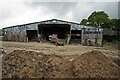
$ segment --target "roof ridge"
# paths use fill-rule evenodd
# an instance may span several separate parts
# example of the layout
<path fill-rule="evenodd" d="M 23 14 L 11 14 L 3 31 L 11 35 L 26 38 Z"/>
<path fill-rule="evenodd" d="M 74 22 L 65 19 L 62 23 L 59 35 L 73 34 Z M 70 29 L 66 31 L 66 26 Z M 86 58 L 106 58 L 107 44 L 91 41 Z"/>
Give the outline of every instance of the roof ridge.
<path fill-rule="evenodd" d="M 81 25 L 78 23 L 72 22 L 63 20 L 57 19 L 49 19 L 51 20 L 46 20 L 37 22 L 33 22 L 24 24 L 11 26 L 3 28 L 3 29 L 12 27 L 25 25 L 33 24 L 43 22 L 56 20 L 59 21 L 61 21 L 74 24 Z"/>

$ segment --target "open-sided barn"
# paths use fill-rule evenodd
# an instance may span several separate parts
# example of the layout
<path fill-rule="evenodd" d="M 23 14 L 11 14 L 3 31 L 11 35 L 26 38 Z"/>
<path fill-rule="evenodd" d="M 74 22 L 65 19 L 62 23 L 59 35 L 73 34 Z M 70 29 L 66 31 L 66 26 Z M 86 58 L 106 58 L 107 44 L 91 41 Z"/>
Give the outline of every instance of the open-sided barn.
<path fill-rule="evenodd" d="M 103 29 L 99 28 L 96 28 L 94 27 L 81 25 L 77 23 L 65 21 L 56 19 L 51 19 L 53 20 L 48 20 L 44 21 L 31 23 L 27 24 L 19 25 L 3 28 L 4 32 L 4 40 L 9 41 L 27 42 L 34 41 L 38 41 L 42 40 L 46 41 L 49 40 L 49 35 L 56 34 L 58 35 L 58 38 L 67 40 L 69 36 L 70 38 L 70 43 L 80 43 L 84 45 L 91 45 L 98 46 L 102 46 L 102 37 Z"/>

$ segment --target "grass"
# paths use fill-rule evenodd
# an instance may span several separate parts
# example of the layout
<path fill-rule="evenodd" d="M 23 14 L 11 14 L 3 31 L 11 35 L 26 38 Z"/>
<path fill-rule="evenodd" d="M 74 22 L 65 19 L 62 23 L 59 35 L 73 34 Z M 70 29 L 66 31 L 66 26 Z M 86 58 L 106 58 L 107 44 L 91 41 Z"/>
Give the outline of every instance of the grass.
<path fill-rule="evenodd" d="M 103 44 L 103 47 L 108 50 L 109 49 L 116 49 L 117 51 L 118 47 L 118 43 L 114 42 L 109 43 L 111 42 L 107 43 L 107 42 Z"/>

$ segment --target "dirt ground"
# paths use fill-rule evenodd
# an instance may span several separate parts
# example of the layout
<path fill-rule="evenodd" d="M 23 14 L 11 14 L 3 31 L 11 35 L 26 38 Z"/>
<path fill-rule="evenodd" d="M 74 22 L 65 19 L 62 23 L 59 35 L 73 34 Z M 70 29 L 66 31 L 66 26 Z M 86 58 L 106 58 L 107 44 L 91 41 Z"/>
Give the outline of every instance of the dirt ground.
<path fill-rule="evenodd" d="M 65 46 L 57 46 L 54 44 L 50 42 L 45 42 L 41 43 L 35 42 L 25 42 L 27 43 L 23 42 L 18 42 L 4 41 L 0 41 L 1 44 L 0 44 L 2 48 L 4 51 L 4 52 L 9 53 L 14 51 L 15 50 L 28 50 L 28 51 L 30 50 L 38 52 L 41 52 L 46 54 L 50 54 L 65 55 L 80 55 L 86 52 L 93 51 L 93 50 L 97 50 L 101 52 L 107 56 L 109 58 L 114 61 L 114 62 L 119 64 L 120 62 L 117 60 L 120 60 L 120 57 L 118 57 L 118 45 L 106 44 L 102 47 L 86 46 L 84 46 L 80 44 L 68 44 L 70 45 L 65 44 Z"/>
<path fill-rule="evenodd" d="M 47 54 L 51 54 L 66 55 L 70 55 L 77 54 L 81 55 L 83 53 L 94 50 L 98 50 L 102 52 L 104 54 L 108 56 L 110 56 L 117 57 L 118 55 L 118 50 L 113 48 L 114 49 L 104 47 L 100 47 L 88 46 L 84 46 L 80 44 L 71 44 L 67 45 L 67 44 L 64 46 L 56 46 L 55 44 L 48 42 L 41 43 L 35 42 L 26 42 L 28 43 L 20 42 L 13 42 L 5 41 L 1 41 L 3 50 L 7 53 L 9 53 L 17 49 L 31 50 L 43 52 Z"/>
<path fill-rule="evenodd" d="M 43 78 L 41 77 L 50 78 L 92 78 L 96 77 L 97 78 L 109 78 L 120 77 L 119 74 L 120 67 L 116 64 L 113 62 L 116 62 L 118 59 L 118 52 L 117 48 L 101 47 L 88 46 L 84 46 L 80 44 L 68 44 L 70 45 L 65 44 L 65 46 L 56 46 L 55 44 L 48 42 L 41 43 L 35 42 L 26 42 L 28 43 L 21 42 L 17 42 L 1 41 L 1 46 L 3 58 L 2 63 L 2 77 L 5 78 L 9 78 L 13 77 L 24 78 L 24 77 L 29 78 Z M 107 59 L 110 58 L 111 60 Z"/>
<path fill-rule="evenodd" d="M 39 52 L 32 51 L 20 50 L 14 50 L 14 51 L 9 54 L 8 54 L 3 51 L 4 57 L 3 55 L 2 66 L 2 78 L 120 78 L 120 67 L 114 63 L 114 62 L 109 59 L 99 51 L 95 51 L 87 52 L 83 54 L 79 55 L 62 55 L 50 54 L 46 54 Z"/>

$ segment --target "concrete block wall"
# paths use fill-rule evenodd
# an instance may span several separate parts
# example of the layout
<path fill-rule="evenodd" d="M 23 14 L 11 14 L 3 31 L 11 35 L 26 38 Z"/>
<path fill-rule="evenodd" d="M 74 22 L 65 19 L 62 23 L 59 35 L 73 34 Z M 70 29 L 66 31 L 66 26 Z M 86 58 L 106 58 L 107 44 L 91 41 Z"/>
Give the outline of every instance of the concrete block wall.
<path fill-rule="evenodd" d="M 10 41 L 21 42 L 26 42 L 27 41 L 26 36 L 25 34 L 5 34 L 4 37 L 5 42 L 6 41 Z"/>
<path fill-rule="evenodd" d="M 84 45 L 97 46 L 102 46 L 102 37 L 103 39 L 102 33 L 98 33 L 94 34 L 82 34 L 82 37 L 81 44 Z M 97 40 L 96 41 L 96 39 L 97 39 Z"/>
<path fill-rule="evenodd" d="M 85 39 L 81 41 L 82 46 L 83 45 L 94 46 L 102 46 L 102 39 L 97 39 L 97 43 L 96 44 L 95 39 L 86 39 L 85 41 Z M 89 41 L 90 41 L 90 42 L 89 43 Z"/>

